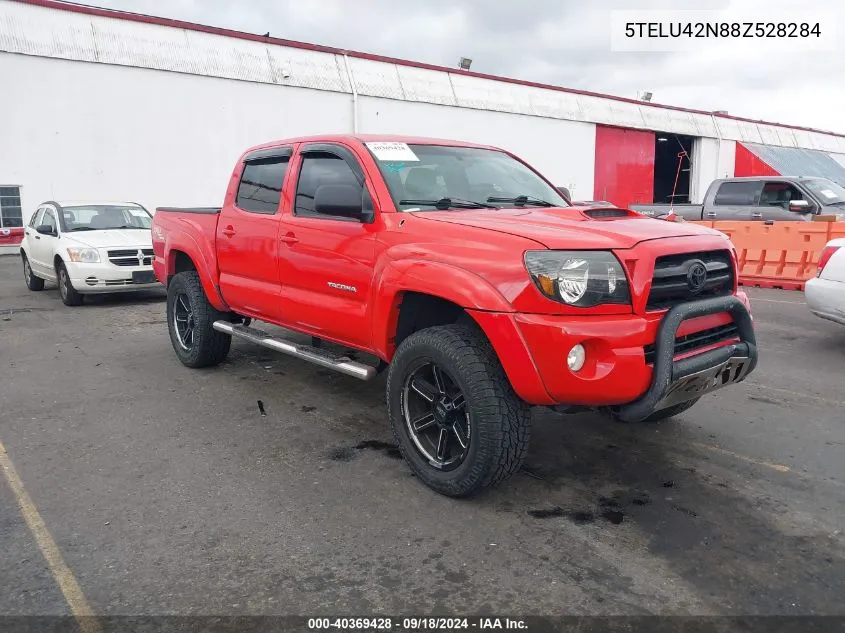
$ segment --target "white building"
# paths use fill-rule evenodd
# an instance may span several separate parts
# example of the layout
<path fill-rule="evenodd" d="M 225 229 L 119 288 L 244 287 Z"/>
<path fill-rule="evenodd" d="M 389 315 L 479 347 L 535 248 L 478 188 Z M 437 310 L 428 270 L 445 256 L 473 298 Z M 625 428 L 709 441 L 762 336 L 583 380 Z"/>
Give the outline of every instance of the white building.
<path fill-rule="evenodd" d="M 580 199 L 608 199 L 620 205 L 636 202 L 699 200 L 712 179 L 737 174 L 827 175 L 845 184 L 845 136 L 812 130 L 583 92 L 169 20 L 48 0 L 0 0 L 0 127 L 0 205 L 3 227 L 21 225 L 45 199 L 132 199 L 151 209 L 163 205 L 220 205 L 235 158 L 248 146 L 274 139 L 317 133 L 354 132 L 407 134 L 455 138 L 501 146 L 520 155 Z M 782 173 L 795 168 L 814 170 L 802 174 Z"/>

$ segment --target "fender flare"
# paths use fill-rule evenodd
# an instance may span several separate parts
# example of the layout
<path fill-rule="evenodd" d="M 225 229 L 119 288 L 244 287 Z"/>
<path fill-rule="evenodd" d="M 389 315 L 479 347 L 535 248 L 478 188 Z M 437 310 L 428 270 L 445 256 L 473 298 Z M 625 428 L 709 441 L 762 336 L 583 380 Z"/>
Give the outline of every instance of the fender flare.
<path fill-rule="evenodd" d="M 198 274 L 207 299 L 214 308 L 220 311 L 230 311 L 229 307 L 223 299 L 215 282 L 215 275 L 216 271 L 212 271 L 209 264 L 210 260 L 216 262 L 216 253 L 210 250 L 208 246 L 204 247 L 193 237 L 187 232 L 180 230 L 169 230 L 167 237 L 164 250 L 166 266 L 167 281 L 175 274 L 175 257 L 174 252 L 182 252 L 190 258 Z"/>
<path fill-rule="evenodd" d="M 395 352 L 395 336 L 398 320 L 399 306 L 405 293 L 414 292 L 428 295 L 449 301 L 467 310 L 477 310 L 499 312 L 513 312 L 514 308 L 495 287 L 486 280 L 471 271 L 446 263 L 421 260 L 389 261 L 381 271 L 378 283 L 374 284 L 370 298 L 373 309 L 373 339 L 376 353 L 384 360 L 389 361 Z"/>

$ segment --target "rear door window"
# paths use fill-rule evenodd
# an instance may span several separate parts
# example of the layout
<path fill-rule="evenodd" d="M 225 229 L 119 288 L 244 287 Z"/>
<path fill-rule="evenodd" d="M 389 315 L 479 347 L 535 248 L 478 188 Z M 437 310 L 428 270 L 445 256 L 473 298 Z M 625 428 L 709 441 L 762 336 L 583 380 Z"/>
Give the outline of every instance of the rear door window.
<path fill-rule="evenodd" d="M 748 181 L 746 182 L 726 182 L 721 184 L 716 194 L 714 201 L 714 205 L 723 206 L 752 206 L 756 204 L 761 187 L 760 181 Z"/>
<path fill-rule="evenodd" d="M 261 159 L 248 161 L 244 168 L 239 185 L 236 200 L 236 206 L 245 211 L 263 214 L 275 214 L 279 209 L 282 188 L 289 161 L 289 156 L 276 156 Z"/>

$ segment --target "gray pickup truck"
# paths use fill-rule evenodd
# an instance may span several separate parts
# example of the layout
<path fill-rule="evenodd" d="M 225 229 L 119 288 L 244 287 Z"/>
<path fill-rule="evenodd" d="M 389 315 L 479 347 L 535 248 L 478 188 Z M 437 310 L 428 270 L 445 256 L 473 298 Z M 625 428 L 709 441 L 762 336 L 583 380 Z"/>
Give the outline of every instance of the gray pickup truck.
<path fill-rule="evenodd" d="M 835 215 L 839 220 L 845 218 L 845 189 L 828 179 L 811 177 L 747 177 L 713 180 L 706 193 L 703 204 L 676 204 L 632 205 L 630 209 L 650 216 L 658 216 L 666 213 L 670 208 L 685 220 L 784 221 L 811 221 L 817 215 Z"/>

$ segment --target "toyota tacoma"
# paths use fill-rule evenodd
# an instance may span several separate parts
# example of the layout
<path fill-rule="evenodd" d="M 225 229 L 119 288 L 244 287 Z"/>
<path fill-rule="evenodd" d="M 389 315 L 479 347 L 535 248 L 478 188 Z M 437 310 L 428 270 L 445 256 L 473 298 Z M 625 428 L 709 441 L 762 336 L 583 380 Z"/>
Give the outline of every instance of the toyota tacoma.
<path fill-rule="evenodd" d="M 253 147 L 236 161 L 221 208 L 158 208 L 152 226 L 154 274 L 168 288 L 167 321 L 174 352 L 185 366 L 202 368 L 225 360 L 233 338 L 243 339 L 366 381 L 385 371 L 388 417 L 400 451 L 416 475 L 435 492 L 464 497 L 499 482 L 518 470 L 528 450 L 531 406 L 548 406 L 564 411 L 601 410 L 624 422 L 660 420 L 683 412 L 706 394 L 741 381 L 756 367 L 757 352 L 747 296 L 738 289 L 737 254 L 725 234 L 696 224 L 659 221 L 625 209 L 570 206 L 551 182 L 513 154 L 497 148 L 444 140 L 357 135 L 299 138 Z M 255 328 L 256 320 L 307 336 L 300 337 Z M 377 360 L 365 364 L 354 351 L 365 352 Z"/>

